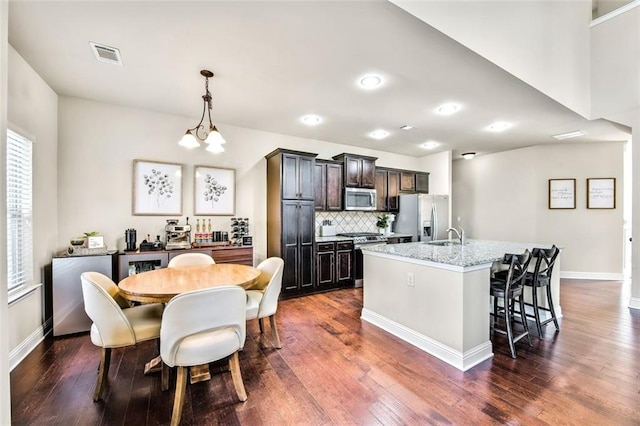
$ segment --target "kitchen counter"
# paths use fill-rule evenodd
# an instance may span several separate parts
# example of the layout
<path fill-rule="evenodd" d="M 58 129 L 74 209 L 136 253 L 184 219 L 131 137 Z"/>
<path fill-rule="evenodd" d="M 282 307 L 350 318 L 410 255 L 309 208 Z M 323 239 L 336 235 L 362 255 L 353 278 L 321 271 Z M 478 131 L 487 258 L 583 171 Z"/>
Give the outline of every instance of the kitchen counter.
<path fill-rule="evenodd" d="M 364 278 L 362 319 L 385 330 L 463 371 L 467 370 L 493 356 L 492 344 L 490 338 L 490 320 L 491 298 L 489 293 L 490 271 L 494 262 L 502 259 L 505 253 L 521 253 L 525 250 L 548 245 L 480 240 L 468 240 L 464 246 L 457 244 L 442 246 L 414 243 L 365 247 L 362 251 L 364 260 Z M 556 261 L 551 279 L 551 287 L 556 313 L 561 316 L 559 292 L 560 255 Z M 530 290 L 525 290 L 525 298 L 530 297 Z"/>
<path fill-rule="evenodd" d="M 339 236 L 328 236 L 324 237 L 320 236 L 316 236 L 315 239 L 316 243 L 330 242 L 347 241 L 353 241 L 353 237 Z"/>
<path fill-rule="evenodd" d="M 441 240 L 454 243 L 446 246 L 431 245 L 424 242 L 410 243 L 395 245 L 384 245 L 365 247 L 364 251 L 427 262 L 432 267 L 464 271 L 476 266 L 484 267 L 502 259 L 505 253 L 521 253 L 528 249 L 530 250 L 535 247 L 550 248 L 552 244 L 540 244 L 482 240 L 467 240 L 464 246 L 458 244 L 457 240 Z"/>

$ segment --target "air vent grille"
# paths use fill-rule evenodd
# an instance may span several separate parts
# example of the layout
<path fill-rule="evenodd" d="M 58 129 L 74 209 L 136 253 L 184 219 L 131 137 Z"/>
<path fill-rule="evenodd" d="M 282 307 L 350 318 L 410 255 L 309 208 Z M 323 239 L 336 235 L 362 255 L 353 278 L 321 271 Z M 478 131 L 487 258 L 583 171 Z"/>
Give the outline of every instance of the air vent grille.
<path fill-rule="evenodd" d="M 112 47 L 91 42 L 89 42 L 95 56 L 98 61 L 105 62 L 122 66 L 122 61 L 119 49 Z"/>

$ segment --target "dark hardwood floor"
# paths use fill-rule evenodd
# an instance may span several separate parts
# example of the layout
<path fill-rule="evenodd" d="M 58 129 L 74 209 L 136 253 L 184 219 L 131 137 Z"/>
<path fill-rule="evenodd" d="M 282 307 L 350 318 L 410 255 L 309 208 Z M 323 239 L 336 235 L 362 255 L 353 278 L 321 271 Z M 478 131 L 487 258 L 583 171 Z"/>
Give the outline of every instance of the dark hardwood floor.
<path fill-rule="evenodd" d="M 188 386 L 182 424 L 267 425 L 370 425 L 421 424 L 640 425 L 640 313 L 628 310 L 630 285 L 619 282 L 562 280 L 561 301 L 564 317 L 557 335 L 552 324 L 546 327 L 544 339 L 533 338 L 535 344 L 530 349 L 524 340 L 517 345 L 518 359 L 511 359 L 505 339 L 495 334 L 494 357 L 466 372 L 462 372 L 359 319 L 363 293 L 357 288 L 280 301 L 278 316 L 283 349 L 260 348 L 256 321 L 249 324 L 247 342 L 239 360 L 249 400 L 238 403 L 229 373 L 214 365 L 212 381 Z M 160 392 L 160 375 L 143 376 L 144 363 L 155 355 L 155 345 L 152 341 L 133 348 L 114 349 L 109 379 L 110 387 L 103 402 L 93 403 L 92 398 L 100 350 L 92 345 L 87 334 L 47 339 L 11 373 L 12 418 L 15 425 L 141 425 L 170 423 L 175 376 L 170 391 Z"/>

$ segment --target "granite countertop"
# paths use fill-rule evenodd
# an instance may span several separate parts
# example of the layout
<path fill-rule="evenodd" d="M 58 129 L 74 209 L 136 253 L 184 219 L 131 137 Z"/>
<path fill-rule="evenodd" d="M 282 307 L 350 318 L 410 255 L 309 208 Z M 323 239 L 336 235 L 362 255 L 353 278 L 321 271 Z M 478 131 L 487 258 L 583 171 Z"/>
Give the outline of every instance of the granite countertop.
<path fill-rule="evenodd" d="M 316 243 L 330 242 L 345 241 L 353 241 L 353 237 L 339 236 L 326 236 L 324 237 L 320 236 L 316 236 L 315 239 Z"/>
<path fill-rule="evenodd" d="M 423 242 L 363 247 L 363 253 L 367 252 L 378 253 L 394 256 L 461 267 L 491 264 L 496 261 L 502 259 L 505 253 L 523 253 L 526 248 L 530 250 L 535 247 L 549 248 L 552 244 L 525 243 L 483 240 L 467 240 L 465 245 L 456 244 L 444 246 L 430 245 Z"/>

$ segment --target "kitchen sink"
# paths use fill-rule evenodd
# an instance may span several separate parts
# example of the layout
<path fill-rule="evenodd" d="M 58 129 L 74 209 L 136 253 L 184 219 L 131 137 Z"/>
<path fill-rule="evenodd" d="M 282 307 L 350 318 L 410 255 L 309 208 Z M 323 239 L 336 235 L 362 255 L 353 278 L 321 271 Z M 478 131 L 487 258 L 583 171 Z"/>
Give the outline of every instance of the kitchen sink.
<path fill-rule="evenodd" d="M 460 245 L 460 242 L 455 240 L 442 240 L 438 241 L 429 241 L 424 243 L 428 245 L 439 246 L 447 246 Z"/>

